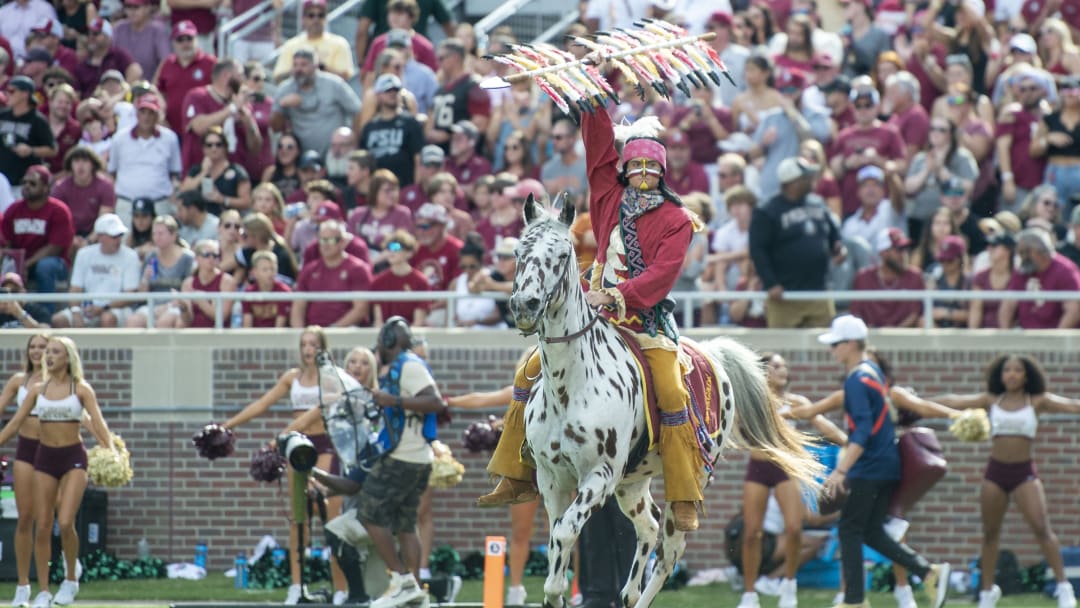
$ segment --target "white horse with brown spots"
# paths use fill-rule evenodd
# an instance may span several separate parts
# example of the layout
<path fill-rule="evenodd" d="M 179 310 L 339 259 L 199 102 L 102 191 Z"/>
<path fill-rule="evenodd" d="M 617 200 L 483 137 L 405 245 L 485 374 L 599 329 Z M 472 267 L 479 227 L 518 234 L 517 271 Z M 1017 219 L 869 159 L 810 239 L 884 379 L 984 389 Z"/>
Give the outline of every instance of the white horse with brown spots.
<path fill-rule="evenodd" d="M 558 220 L 540 208 L 530 197 L 525 206 L 526 228 L 516 252 L 518 266 L 510 306 L 519 330 L 539 336 L 543 378 L 536 384 L 526 407 L 526 443 L 537 464 L 537 480 L 550 520 L 549 573 L 545 583 L 545 607 L 564 607 L 569 556 L 586 520 L 613 495 L 635 527 L 638 546 L 630 574 L 620 596 L 624 607 L 649 606 L 685 549 L 685 533 L 675 529 L 673 516 L 668 509 L 655 571 L 646 589 L 641 590 L 646 562 L 657 543 L 661 511 L 650 494 L 650 479 L 661 472 L 660 456 L 654 451 L 632 460 L 631 453 L 649 430 L 640 369 L 619 332 L 589 308 L 580 285 L 569 228 L 574 215 L 572 205 L 566 203 Z M 718 459 L 725 444 L 735 443 L 769 452 L 793 478 L 812 484 L 819 465 L 801 448 L 801 437 L 778 418 L 757 354 L 730 339 L 718 338 L 703 345 L 717 376 L 722 405 L 715 441 L 704 443 L 710 465 Z"/>

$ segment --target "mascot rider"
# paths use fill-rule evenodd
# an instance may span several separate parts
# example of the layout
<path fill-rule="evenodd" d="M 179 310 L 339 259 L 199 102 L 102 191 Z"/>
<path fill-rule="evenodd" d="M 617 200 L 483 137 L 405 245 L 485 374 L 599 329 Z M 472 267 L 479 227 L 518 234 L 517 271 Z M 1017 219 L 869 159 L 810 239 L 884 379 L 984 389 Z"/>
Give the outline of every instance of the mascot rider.
<path fill-rule="evenodd" d="M 690 399 L 683 380 L 686 371 L 678 356 L 678 332 L 671 313 L 673 302 L 666 297 L 680 275 L 694 230 L 701 225 L 664 182 L 667 149 L 657 136 L 662 127 L 655 117 L 644 118 L 628 126 L 614 127 L 606 110 L 600 107 L 595 114 L 582 114 L 582 129 L 590 191 L 590 214 L 598 250 L 585 299 L 609 322 L 631 331 L 643 350 L 652 372 L 652 383 L 661 413 L 659 452 L 662 458 L 666 499 L 671 504 L 677 529 L 690 532 L 698 527 L 697 510 L 703 499 L 702 489 L 705 466 L 688 410 Z M 536 353 L 516 372 L 513 397 L 505 418 L 502 436 L 487 468 L 490 474 L 503 477 L 493 492 L 478 499 L 479 506 L 493 506 L 531 501 L 538 496 L 533 469 L 521 461 L 520 449 L 525 439 L 524 409 L 531 389 L 541 372 L 540 355 Z M 621 158 L 616 150 L 617 138 L 623 142 Z"/>

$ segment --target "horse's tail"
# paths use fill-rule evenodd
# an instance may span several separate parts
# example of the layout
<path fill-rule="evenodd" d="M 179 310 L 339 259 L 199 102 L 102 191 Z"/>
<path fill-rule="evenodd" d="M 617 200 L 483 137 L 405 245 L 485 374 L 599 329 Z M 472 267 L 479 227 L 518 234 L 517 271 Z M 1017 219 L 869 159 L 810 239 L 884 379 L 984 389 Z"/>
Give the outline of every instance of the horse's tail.
<path fill-rule="evenodd" d="M 734 446 L 758 450 L 763 452 L 792 478 L 815 490 L 819 485 L 817 479 L 823 472 L 823 466 L 804 449 L 804 445 L 811 443 L 813 439 L 788 425 L 778 413 L 777 397 L 769 388 L 759 355 L 742 344 L 729 338 L 719 337 L 708 341 L 705 345 L 710 354 L 716 357 L 731 381 L 734 401 L 735 419 Z"/>

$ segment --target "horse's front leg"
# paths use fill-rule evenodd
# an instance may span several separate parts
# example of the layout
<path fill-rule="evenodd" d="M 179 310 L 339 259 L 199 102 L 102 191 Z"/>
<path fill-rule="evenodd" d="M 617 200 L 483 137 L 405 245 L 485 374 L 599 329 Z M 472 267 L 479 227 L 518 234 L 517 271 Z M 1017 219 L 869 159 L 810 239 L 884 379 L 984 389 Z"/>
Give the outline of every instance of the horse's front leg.
<path fill-rule="evenodd" d="M 664 510 L 665 522 L 661 543 L 657 551 L 657 562 L 651 577 L 639 601 L 641 606 L 648 607 L 662 589 L 664 585 L 684 551 L 686 543 L 686 533 L 676 529 L 673 511 L 668 504 Z"/>
<path fill-rule="evenodd" d="M 622 511 L 633 523 L 637 539 L 637 546 L 629 576 L 621 592 L 620 598 L 623 608 L 633 608 L 638 602 L 641 595 L 642 581 L 651 551 L 656 545 L 659 529 L 658 519 L 660 512 L 650 493 L 651 478 L 646 478 L 639 481 L 628 483 L 617 488 L 614 494 Z"/>
<path fill-rule="evenodd" d="M 545 505 L 549 513 L 550 535 L 548 552 L 549 566 L 549 573 L 544 586 L 546 608 L 561 608 L 566 605 L 564 595 L 568 585 L 566 574 L 574 547 L 585 523 L 594 512 L 599 509 L 614 492 L 614 469 L 606 463 L 582 478 L 577 489 L 577 495 L 563 511 L 557 501 L 549 499 L 548 490 L 544 489 Z"/>
<path fill-rule="evenodd" d="M 560 484 L 556 475 L 550 473 L 540 466 L 536 472 L 537 483 L 549 520 L 549 530 L 554 530 L 561 516 L 569 506 L 573 496 L 573 488 L 564 487 L 566 483 Z M 562 551 L 561 546 L 557 549 L 554 543 L 549 543 L 548 565 L 549 574 L 545 584 L 545 594 L 552 583 L 555 570 L 552 565 L 557 563 L 562 564 L 569 560 L 573 547 Z M 544 608 L 562 608 L 565 604 L 560 597 L 555 601 L 548 597 L 544 603 Z M 565 581 L 565 572 L 566 568 L 564 564 L 562 570 L 563 581 Z"/>

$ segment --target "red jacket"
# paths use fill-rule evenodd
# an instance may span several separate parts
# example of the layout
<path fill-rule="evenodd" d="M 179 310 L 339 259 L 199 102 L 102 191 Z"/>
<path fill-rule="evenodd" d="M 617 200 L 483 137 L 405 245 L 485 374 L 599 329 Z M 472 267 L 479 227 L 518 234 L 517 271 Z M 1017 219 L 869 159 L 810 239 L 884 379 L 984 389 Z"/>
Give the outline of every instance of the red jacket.
<path fill-rule="evenodd" d="M 627 316 L 633 316 L 633 311 L 649 309 L 661 302 L 669 293 L 680 275 L 693 233 L 692 216 L 683 208 L 669 201 L 659 207 L 644 214 L 637 219 L 638 236 L 646 270 L 636 277 L 622 276 L 616 288 L 624 297 Z M 618 156 L 614 147 L 613 125 L 606 111 L 598 110 L 595 116 L 587 113 L 582 114 L 582 135 L 586 145 L 586 162 L 590 191 L 590 212 L 592 227 L 597 243 L 597 263 L 606 265 L 610 238 L 614 229 L 619 223 L 619 211 L 624 187 L 618 183 Z M 619 319 L 618 313 L 605 311 L 605 317 Z M 632 324 L 633 329 L 641 331 L 639 324 Z"/>

